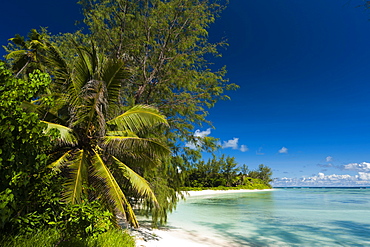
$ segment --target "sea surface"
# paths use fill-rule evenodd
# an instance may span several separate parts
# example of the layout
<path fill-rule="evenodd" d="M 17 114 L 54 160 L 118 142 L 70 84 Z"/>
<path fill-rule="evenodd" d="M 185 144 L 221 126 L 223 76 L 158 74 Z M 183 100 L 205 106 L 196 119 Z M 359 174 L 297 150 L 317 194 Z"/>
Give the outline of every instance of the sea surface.
<path fill-rule="evenodd" d="M 286 189 L 276 189 L 272 191 L 265 191 L 197 196 L 190 197 L 184 202 L 180 202 L 177 210 L 170 215 L 168 221 L 170 226 L 181 228 L 190 232 L 193 231 L 205 235 L 231 240 L 235 246 L 346 246 L 370 246 L 370 188 L 288 188 Z"/>

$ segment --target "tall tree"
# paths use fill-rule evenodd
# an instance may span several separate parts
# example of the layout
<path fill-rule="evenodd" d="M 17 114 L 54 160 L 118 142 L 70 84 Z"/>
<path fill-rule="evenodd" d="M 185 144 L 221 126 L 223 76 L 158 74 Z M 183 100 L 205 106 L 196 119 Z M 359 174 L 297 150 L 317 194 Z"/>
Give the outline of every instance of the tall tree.
<path fill-rule="evenodd" d="M 157 194 L 162 194 L 159 198 L 161 205 L 168 205 L 153 215 L 160 215 L 165 218 L 167 213 L 175 207 L 183 177 L 178 172 L 178 168 L 187 163 L 190 156 L 197 157 L 200 152 L 184 147 L 184 141 L 197 141 L 193 135 L 194 128 L 206 124 L 212 124 L 206 119 L 209 108 L 213 107 L 217 101 L 228 98 L 225 91 L 237 88 L 236 84 L 229 84 L 225 77 L 226 71 L 225 67 L 220 66 L 216 67 L 210 62 L 220 56 L 218 49 L 227 44 L 223 41 L 211 44 L 208 40 L 208 29 L 225 7 L 227 0 L 80 0 L 85 16 L 84 22 L 89 27 L 89 33 L 84 35 L 80 32 L 73 34 L 66 34 L 53 37 L 56 44 L 62 50 L 68 61 L 72 61 L 76 55 L 72 53 L 70 48 L 74 40 L 87 45 L 86 40 L 93 40 L 105 55 L 125 62 L 131 76 L 122 80 L 121 105 L 132 106 L 136 104 L 147 104 L 156 106 L 167 118 L 171 129 L 166 134 L 173 156 L 164 163 L 162 167 L 154 172 L 144 173 L 144 177 L 154 185 Z M 217 146 L 214 138 L 205 137 L 201 148 L 210 150 L 214 150 Z"/>
<path fill-rule="evenodd" d="M 208 29 L 225 7 L 222 0 L 101 0 L 95 1 L 81 0 L 85 17 L 85 22 L 89 28 L 93 39 L 105 54 L 126 62 L 132 74 L 123 84 L 124 90 L 124 101 L 126 105 L 143 104 L 153 104 L 161 110 L 168 118 L 172 131 L 167 134 L 174 144 L 180 144 L 178 140 L 189 140 L 193 138 L 193 126 L 207 123 L 208 108 L 212 107 L 219 99 L 228 99 L 224 92 L 237 87 L 233 84 L 229 84 L 225 76 L 226 71 L 224 67 L 217 70 L 212 70 L 211 64 L 206 58 L 219 57 L 218 48 L 226 43 L 222 41 L 215 44 L 208 42 Z"/>
<path fill-rule="evenodd" d="M 41 59 L 42 61 L 42 51 L 48 48 L 45 43 L 47 39 L 47 35 L 44 33 L 39 33 L 37 30 L 33 29 L 29 32 L 28 39 L 26 39 L 18 34 L 12 38 L 8 40 L 13 43 L 9 43 L 7 47 L 4 47 L 9 54 L 5 58 L 12 61 L 12 69 L 18 78 L 22 74 L 27 75 L 35 69 L 40 69 L 42 66 Z"/>
<path fill-rule="evenodd" d="M 130 224 L 137 228 L 138 223 L 126 193 L 134 194 L 136 198 L 149 198 L 156 206 L 157 200 L 149 184 L 140 174 L 146 169 L 156 166 L 170 152 L 160 137 L 163 130 L 162 126 L 168 125 L 165 117 L 155 108 L 142 105 L 138 105 L 126 110 L 120 105 L 120 98 L 121 80 L 128 75 L 123 62 L 107 58 L 104 54 L 100 53 L 95 46 L 91 44 L 91 48 L 75 46 L 78 55 L 73 63 L 63 62 L 61 56 L 48 56 L 48 63 L 56 65 L 59 69 L 55 81 L 66 88 L 65 93 L 60 93 L 57 107 L 45 109 L 44 122 L 48 124 L 48 130 L 57 129 L 60 133 L 59 144 L 54 153 L 54 162 L 49 166 L 56 170 L 61 170 L 63 174 L 67 174 L 65 200 L 73 204 L 82 202 L 86 200 L 101 200 L 106 207 L 114 212 L 123 214 Z M 44 111 L 43 105 L 37 104 L 33 106 L 40 112 Z M 61 68 L 63 64 L 67 68 Z"/>

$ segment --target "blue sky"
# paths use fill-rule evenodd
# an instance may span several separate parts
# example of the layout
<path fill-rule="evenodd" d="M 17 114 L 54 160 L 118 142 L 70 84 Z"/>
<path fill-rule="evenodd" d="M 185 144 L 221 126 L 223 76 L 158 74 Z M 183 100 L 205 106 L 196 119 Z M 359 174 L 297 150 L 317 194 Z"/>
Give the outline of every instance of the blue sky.
<path fill-rule="evenodd" d="M 370 12 L 358 6 L 364 2 L 360 0 L 326 0 L 322 1 L 280 0 L 259 1 L 253 0 L 232 0 L 228 8 L 210 29 L 210 40 L 217 41 L 223 37 L 227 38 L 230 45 L 227 49 L 221 50 L 223 57 L 216 60 L 216 66 L 227 65 L 229 81 L 240 85 L 240 89 L 229 93 L 233 100 L 218 103 L 210 112 L 209 120 L 213 122 L 215 129 L 207 130 L 207 125 L 198 130 L 198 135 L 209 134 L 220 139 L 224 147 L 217 153 L 235 156 L 238 163 L 247 165 L 253 170 L 260 164 L 265 164 L 273 169 L 276 185 L 316 185 L 323 186 L 356 185 L 361 186 L 370 185 L 370 69 Z M 4 44 L 17 33 L 25 36 L 30 29 L 46 25 L 52 33 L 75 31 L 74 21 L 81 18 L 78 5 L 71 1 L 38 1 L 13 0 L 2 4 L 0 44 Z"/>

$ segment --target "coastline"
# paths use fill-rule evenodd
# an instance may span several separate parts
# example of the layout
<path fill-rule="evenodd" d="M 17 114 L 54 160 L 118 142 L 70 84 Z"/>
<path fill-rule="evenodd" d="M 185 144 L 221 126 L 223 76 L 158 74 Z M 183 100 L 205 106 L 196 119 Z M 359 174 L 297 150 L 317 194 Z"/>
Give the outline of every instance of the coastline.
<path fill-rule="evenodd" d="M 268 189 L 256 190 L 258 189 L 252 190 L 245 189 L 241 189 L 239 190 L 209 190 L 193 191 L 189 191 L 185 192 L 185 194 L 187 193 L 186 197 L 193 196 L 202 196 L 206 195 L 223 194 L 239 193 L 252 192 L 271 191 L 276 190 L 274 189 Z"/>
<path fill-rule="evenodd" d="M 148 226 L 143 225 L 138 229 L 133 231 L 133 235 L 135 236 L 136 240 L 136 247 L 173 247 L 175 242 L 177 247 L 186 247 L 190 246 L 195 247 L 208 247 L 213 246 L 220 247 L 227 246 L 231 247 L 235 247 L 240 246 L 235 244 L 217 236 L 206 236 L 202 235 L 195 230 L 189 230 L 171 226 L 163 228 L 157 229 L 153 229 Z M 243 189 L 239 190 L 212 190 L 192 191 L 188 191 L 185 193 L 185 197 L 202 196 L 219 194 L 255 192 L 267 191 L 271 191 L 275 189 L 254 190 L 250 190 Z"/>

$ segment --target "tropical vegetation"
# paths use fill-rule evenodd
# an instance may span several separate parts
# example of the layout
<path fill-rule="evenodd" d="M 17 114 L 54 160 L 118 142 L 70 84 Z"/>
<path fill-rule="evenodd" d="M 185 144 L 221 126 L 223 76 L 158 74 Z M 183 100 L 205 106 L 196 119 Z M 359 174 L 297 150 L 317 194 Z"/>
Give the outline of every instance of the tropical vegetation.
<path fill-rule="evenodd" d="M 217 157 L 215 155 L 206 162 L 202 160 L 193 164 L 183 171 L 185 175 L 184 190 L 214 189 L 266 189 L 271 188 L 270 182 L 272 182 L 272 172 L 270 168 L 262 164 L 256 169 L 250 171 L 246 165 L 239 166 L 234 157 L 222 155 L 221 157 Z"/>
<path fill-rule="evenodd" d="M 214 158 L 206 162 L 202 161 L 202 152 L 214 152 L 217 148 L 217 139 L 210 137 L 199 139 L 193 135 L 194 127 L 210 123 L 206 118 L 209 109 L 219 100 L 228 99 L 225 91 L 238 88 L 225 79 L 226 68 L 217 68 L 208 61 L 220 56 L 218 49 L 227 44 L 223 41 L 211 44 L 208 40 L 208 29 L 225 7 L 225 3 L 218 0 L 101 0 L 94 1 L 80 0 L 84 15 L 84 29 L 71 33 L 52 35 L 45 29 L 32 29 L 26 38 L 16 34 L 5 48 L 7 54 L 0 67 L 0 212 L 1 246 L 21 246 L 21 242 L 27 238 L 26 245 L 59 246 L 103 246 L 110 238 L 109 247 L 119 242 L 127 241 L 127 246 L 133 246 L 133 240 L 121 231 L 116 231 L 121 227 L 138 227 L 137 213 L 152 217 L 153 225 L 163 224 L 181 198 L 184 187 L 248 186 L 257 188 L 270 182 L 271 170 L 263 165 L 258 171 L 240 171 L 233 157 Z M 185 142 L 199 143 L 195 149 L 186 147 Z"/>

